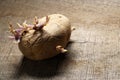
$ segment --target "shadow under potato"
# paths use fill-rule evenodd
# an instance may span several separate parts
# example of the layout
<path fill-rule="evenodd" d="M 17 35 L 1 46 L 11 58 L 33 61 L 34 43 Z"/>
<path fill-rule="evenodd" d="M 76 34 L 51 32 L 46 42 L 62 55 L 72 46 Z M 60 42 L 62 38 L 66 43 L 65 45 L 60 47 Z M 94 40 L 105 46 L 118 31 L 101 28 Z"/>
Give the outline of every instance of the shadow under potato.
<path fill-rule="evenodd" d="M 59 70 L 61 66 L 62 66 L 64 61 L 69 59 L 69 58 L 66 54 L 62 54 L 62 53 L 52 58 L 45 60 L 40 61 L 36 61 L 30 60 L 24 57 L 23 58 L 20 63 L 18 68 L 17 69 L 15 77 L 17 77 L 17 78 L 23 75 L 24 76 L 23 74 L 26 74 L 30 76 L 39 77 L 50 77 L 60 74 Z"/>

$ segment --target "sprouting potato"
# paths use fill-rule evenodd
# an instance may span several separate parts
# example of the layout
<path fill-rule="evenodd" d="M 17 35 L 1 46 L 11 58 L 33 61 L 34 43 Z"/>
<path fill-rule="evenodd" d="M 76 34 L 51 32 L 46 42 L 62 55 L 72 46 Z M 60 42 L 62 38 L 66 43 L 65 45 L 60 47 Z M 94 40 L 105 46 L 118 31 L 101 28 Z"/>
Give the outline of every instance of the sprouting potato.
<path fill-rule="evenodd" d="M 60 53 L 64 53 L 68 51 L 65 49 L 64 49 L 69 41 L 71 33 L 71 26 L 68 18 L 63 15 L 59 14 L 51 14 L 53 15 L 49 15 L 40 19 L 39 20 L 36 16 L 35 19 L 34 24 L 32 25 L 27 24 L 26 21 L 21 25 L 18 23 L 17 23 L 20 28 L 18 29 L 14 29 L 10 23 L 10 30 L 12 34 L 13 34 L 16 41 L 19 41 L 18 44 L 20 50 L 23 54 L 26 57 L 33 60 L 41 60 L 50 58 L 54 56 L 55 56 Z"/>

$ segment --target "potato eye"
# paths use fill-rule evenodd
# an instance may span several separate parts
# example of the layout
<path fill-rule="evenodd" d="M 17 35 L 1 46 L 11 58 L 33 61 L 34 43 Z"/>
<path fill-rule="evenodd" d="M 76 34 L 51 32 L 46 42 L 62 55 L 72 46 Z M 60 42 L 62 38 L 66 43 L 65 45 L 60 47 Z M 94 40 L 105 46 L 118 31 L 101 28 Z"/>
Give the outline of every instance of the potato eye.
<path fill-rule="evenodd" d="M 29 31 L 23 31 L 22 36 L 23 36 Z"/>

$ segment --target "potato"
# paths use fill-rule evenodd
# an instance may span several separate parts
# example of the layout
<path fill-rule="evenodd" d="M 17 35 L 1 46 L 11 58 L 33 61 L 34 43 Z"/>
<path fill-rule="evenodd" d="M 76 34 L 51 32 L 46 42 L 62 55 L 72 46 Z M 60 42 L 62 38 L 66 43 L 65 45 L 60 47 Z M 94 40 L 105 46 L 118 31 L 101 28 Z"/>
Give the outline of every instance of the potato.
<path fill-rule="evenodd" d="M 21 27 L 25 27 L 23 28 L 22 29 L 22 30 L 18 32 L 18 31 L 12 29 L 14 28 L 10 27 L 11 32 L 14 34 L 16 40 L 20 40 L 19 41 L 18 45 L 20 50 L 24 55 L 26 57 L 33 60 L 41 60 L 50 58 L 57 55 L 57 54 L 66 52 L 68 50 L 64 49 L 69 41 L 71 33 L 71 26 L 68 18 L 63 15 L 59 14 L 51 14 L 53 15 L 49 15 L 40 19 L 35 18 L 35 23 L 34 25 L 30 25 L 26 24 L 26 21 L 23 25 L 17 24 Z"/>

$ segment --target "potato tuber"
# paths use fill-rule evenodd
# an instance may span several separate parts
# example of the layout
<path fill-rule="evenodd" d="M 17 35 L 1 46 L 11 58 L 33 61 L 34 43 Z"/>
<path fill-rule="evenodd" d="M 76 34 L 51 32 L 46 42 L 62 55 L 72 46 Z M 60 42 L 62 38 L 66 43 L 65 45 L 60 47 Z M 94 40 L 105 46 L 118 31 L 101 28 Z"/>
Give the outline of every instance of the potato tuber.
<path fill-rule="evenodd" d="M 51 14 L 53 15 L 49 15 L 40 19 L 39 20 L 36 16 L 35 19 L 34 24 L 30 25 L 25 23 L 27 22 L 25 21 L 22 26 L 18 23 L 17 23 L 20 28 L 18 29 L 14 29 L 10 23 L 10 32 L 13 34 L 16 41 L 19 41 L 18 44 L 20 50 L 24 55 L 26 57 L 33 60 L 41 60 L 50 58 L 60 53 L 68 52 L 66 51 L 68 50 L 64 49 L 66 46 L 70 38 L 71 32 L 71 27 L 68 17 L 67 19 L 64 15 L 58 14 Z"/>

